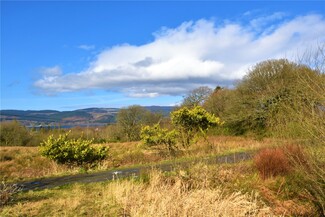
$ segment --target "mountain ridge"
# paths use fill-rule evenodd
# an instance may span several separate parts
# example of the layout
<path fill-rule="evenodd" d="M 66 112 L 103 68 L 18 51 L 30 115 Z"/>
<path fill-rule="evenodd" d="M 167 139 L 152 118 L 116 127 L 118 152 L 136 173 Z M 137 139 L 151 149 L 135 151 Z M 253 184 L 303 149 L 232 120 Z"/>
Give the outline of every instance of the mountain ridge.
<path fill-rule="evenodd" d="M 88 108 L 80 109 L 69 111 L 61 111 L 46 109 L 48 110 L 20 110 L 12 109 L 0 110 L 0 122 L 17 120 L 26 126 L 47 125 L 70 125 L 74 126 L 83 125 L 103 125 L 115 123 L 116 116 L 120 108 L 100 108 L 94 107 L 92 108 Z M 170 106 L 142 106 L 152 112 L 161 112 L 165 116 L 169 115 L 169 113 L 176 107 Z"/>

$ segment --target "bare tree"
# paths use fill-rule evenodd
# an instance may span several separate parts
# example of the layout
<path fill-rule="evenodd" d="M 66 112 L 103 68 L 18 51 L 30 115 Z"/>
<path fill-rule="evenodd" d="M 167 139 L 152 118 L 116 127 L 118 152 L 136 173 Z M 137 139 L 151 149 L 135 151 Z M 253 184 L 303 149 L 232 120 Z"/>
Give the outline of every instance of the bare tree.
<path fill-rule="evenodd" d="M 203 105 L 203 104 L 208 97 L 213 93 L 213 90 L 210 88 L 206 86 L 202 86 L 193 90 L 184 97 L 182 104 L 182 106 L 189 107 L 194 107 L 199 105 Z"/>
<path fill-rule="evenodd" d="M 161 114 L 157 113 L 153 113 L 143 107 L 142 107 L 138 105 L 133 105 L 126 108 L 124 108 L 120 109 L 117 115 L 117 124 L 120 129 L 122 134 L 124 134 L 127 140 L 130 141 L 135 141 L 140 139 L 140 134 L 142 124 L 143 125 L 152 125 L 157 123 L 161 120 L 162 116 Z"/>

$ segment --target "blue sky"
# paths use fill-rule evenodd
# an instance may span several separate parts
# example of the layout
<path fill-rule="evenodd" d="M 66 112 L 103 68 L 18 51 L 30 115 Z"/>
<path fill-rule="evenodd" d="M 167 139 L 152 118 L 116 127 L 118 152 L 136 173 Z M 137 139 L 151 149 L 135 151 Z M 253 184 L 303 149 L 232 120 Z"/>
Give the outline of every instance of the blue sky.
<path fill-rule="evenodd" d="M 273 58 L 288 58 L 292 60 L 307 49 L 325 41 L 325 1 L 164 1 L 7 1 L 1 1 L 1 109 L 39 110 L 44 109 L 69 110 L 92 107 L 122 107 L 135 104 L 144 105 L 173 105 L 179 103 L 187 92 L 199 86 L 207 86 L 214 87 L 218 85 L 231 87 L 234 82 L 242 78 L 250 67 L 260 61 Z"/>

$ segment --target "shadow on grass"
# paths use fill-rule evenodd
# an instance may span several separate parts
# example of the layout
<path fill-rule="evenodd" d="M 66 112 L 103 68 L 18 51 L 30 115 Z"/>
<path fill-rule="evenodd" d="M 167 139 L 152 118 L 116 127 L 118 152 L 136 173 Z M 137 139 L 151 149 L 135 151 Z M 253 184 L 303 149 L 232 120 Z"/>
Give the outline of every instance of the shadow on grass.
<path fill-rule="evenodd" d="M 48 199 L 54 196 L 55 194 L 56 193 L 42 190 L 33 190 L 35 191 L 24 192 L 20 192 L 14 195 L 13 194 L 13 198 L 7 205 L 11 206 L 14 205 L 21 203 L 23 204 L 27 202 L 36 202 Z"/>

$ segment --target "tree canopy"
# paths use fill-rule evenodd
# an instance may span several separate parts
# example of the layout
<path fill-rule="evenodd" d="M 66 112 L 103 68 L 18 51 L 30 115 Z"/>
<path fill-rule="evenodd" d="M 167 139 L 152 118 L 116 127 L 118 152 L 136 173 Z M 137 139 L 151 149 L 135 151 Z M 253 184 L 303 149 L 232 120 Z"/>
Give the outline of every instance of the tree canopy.
<path fill-rule="evenodd" d="M 243 133 L 249 131 L 253 131 L 259 133 L 271 133 L 293 132 L 297 134 L 296 136 L 301 135 L 304 131 L 300 123 L 302 117 L 306 118 L 312 113 L 316 114 L 319 107 L 325 100 L 325 94 L 320 94 L 324 89 L 325 82 L 323 74 L 304 65 L 294 63 L 284 59 L 278 60 L 269 60 L 256 64 L 248 73 L 241 82 L 238 83 L 227 103 L 228 104 L 224 114 L 227 124 L 238 133 Z M 300 114 L 298 118 L 297 114 L 297 110 Z"/>

